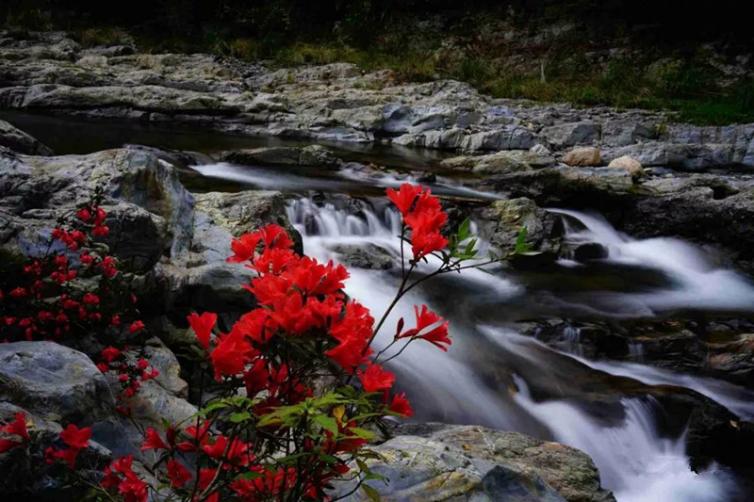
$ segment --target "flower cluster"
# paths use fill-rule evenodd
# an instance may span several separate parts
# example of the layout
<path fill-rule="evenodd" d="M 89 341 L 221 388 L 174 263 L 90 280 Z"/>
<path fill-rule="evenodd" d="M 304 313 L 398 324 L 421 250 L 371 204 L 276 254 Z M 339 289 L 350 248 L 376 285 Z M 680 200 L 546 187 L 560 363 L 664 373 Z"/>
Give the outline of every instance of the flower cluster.
<path fill-rule="evenodd" d="M 404 217 L 404 229 L 410 229 L 413 258 L 407 267 L 402 262 L 402 280 L 393 302 L 377 321 L 364 305 L 343 292 L 349 273 L 341 264 L 323 263 L 295 252 L 294 242 L 283 227 L 272 224 L 232 240 L 230 262 L 243 264 L 255 273 L 244 287 L 255 299 L 257 307 L 224 326 L 215 312 L 191 313 L 186 319 L 197 341 L 195 367 L 200 381 L 199 412 L 186 422 L 170 424 L 162 431 L 147 427 L 141 449 L 157 460 L 145 469 L 159 482 L 155 487 L 145 482 L 132 455 L 117 459 L 105 468 L 99 488 L 128 502 L 146 502 L 153 491 L 155 499 L 217 502 L 221 500 L 260 501 L 285 500 L 329 500 L 333 480 L 348 475 L 372 497 L 374 491 L 363 482 L 380 478 L 364 461 L 371 454 L 364 448 L 387 416 L 406 417 L 414 414 L 407 396 L 396 390 L 396 376 L 387 367 L 413 341 L 425 341 L 445 351 L 451 343 L 447 321 L 424 305 L 415 307 L 415 325 L 408 329 L 401 318 L 390 343 L 378 352 L 371 346 L 398 300 L 415 285 L 439 273 L 459 270 L 459 263 L 471 254 L 457 255 L 455 243 L 465 240 L 459 235 L 449 240 L 440 233 L 448 218 L 437 199 L 426 189 L 407 185 L 387 192 Z M 126 352 L 126 345 L 109 345 L 99 353 L 99 369 L 117 373 L 125 394 L 132 395 L 143 381 L 158 375 L 145 359 Z M 87 445 L 92 431 L 70 425 L 59 435 L 64 448 L 47 448 L 46 457 L 49 462 L 62 462 L 74 470 L 79 452 Z M 442 261 L 436 271 L 410 283 L 409 277 L 421 259 L 436 252 Z M 103 234 L 105 221 L 97 207 L 79 211 L 79 218 Z M 73 299 L 91 315 L 103 301 L 97 293 L 88 292 Z M 0 448 L 13 448 L 23 437 L 20 424 L 1 428 L 14 438 L 0 441 Z M 71 232 L 59 236 L 70 249 L 84 250 L 86 241 Z M 134 321 L 127 330 L 136 335 L 144 329 L 142 321 Z M 121 318 L 109 317 L 109 326 L 121 326 Z M 211 387 L 212 398 L 204 402 L 204 387 Z M 404 346 L 392 354 L 388 351 L 398 342 Z M 90 263 L 102 264 L 103 259 L 93 258 Z"/>
<path fill-rule="evenodd" d="M 411 230 L 411 242 L 414 259 L 417 261 L 434 252 L 444 249 L 448 244 L 448 240 L 442 235 L 441 230 L 448 220 L 447 215 L 442 209 L 439 199 L 431 195 L 431 190 L 409 184 L 402 184 L 398 191 L 387 189 L 387 196 L 393 202 L 400 212 L 404 222 Z"/>
<path fill-rule="evenodd" d="M 99 204 L 100 195 L 98 193 L 89 203 L 77 210 L 71 222 L 61 221 L 52 231 L 47 253 L 43 256 L 30 259 L 16 273 L 4 274 L 0 279 L 0 341 L 33 340 L 53 340 L 63 343 L 95 332 L 103 345 L 111 345 L 102 354 L 98 367 L 103 371 L 114 371 L 123 385 L 122 400 L 131 397 L 138 389 L 141 381 L 155 377 L 156 373 L 141 361 L 128 365 L 123 360 L 113 365 L 114 359 L 107 359 L 115 349 L 119 352 L 127 349 L 130 343 L 143 340 L 144 323 L 136 317 L 136 297 L 130 292 L 130 286 L 117 261 L 97 239 L 108 235 L 107 213 Z"/>
<path fill-rule="evenodd" d="M 75 469 L 76 461 L 80 451 L 88 447 L 92 432 L 91 428 L 79 428 L 73 424 L 69 424 L 60 434 L 60 441 L 66 446 L 63 448 L 48 447 L 45 451 L 45 459 L 48 464 L 52 464 L 58 461 L 64 461 L 67 466 L 71 469 Z"/>

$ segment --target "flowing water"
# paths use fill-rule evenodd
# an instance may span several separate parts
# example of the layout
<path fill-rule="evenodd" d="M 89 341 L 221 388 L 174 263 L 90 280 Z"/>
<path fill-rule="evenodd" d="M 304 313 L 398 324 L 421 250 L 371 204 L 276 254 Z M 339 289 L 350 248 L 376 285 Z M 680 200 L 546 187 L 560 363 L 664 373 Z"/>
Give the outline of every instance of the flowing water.
<path fill-rule="evenodd" d="M 416 419 L 482 425 L 519 431 L 572 445 L 588 453 L 598 465 L 604 486 L 614 491 L 619 501 L 709 502 L 743 499 L 731 474 L 717 465 L 695 474 L 688 466 L 682 430 L 669 435 L 660 422 L 663 405 L 649 395 L 626 394 L 625 379 L 648 385 L 671 385 L 696 391 L 724 406 L 743 419 L 754 419 L 754 392 L 726 382 L 643 366 L 641 346 L 632 347 L 632 362 L 592 361 L 583 357 L 579 329 L 569 330 L 563 353 L 512 330 L 510 321 L 533 313 L 543 316 L 617 318 L 652 317 L 680 310 L 735 312 L 750 315 L 754 312 L 754 286 L 742 276 L 718 265 L 698 248 L 679 240 L 664 238 L 637 240 L 616 231 L 600 215 L 554 209 L 563 219 L 569 244 L 598 243 L 607 249 L 607 257 L 591 265 L 564 258 L 548 277 L 532 277 L 497 267 L 444 276 L 412 291 L 393 313 L 376 341 L 378 350 L 389 342 L 391 329 L 401 316 L 411 323 L 414 304 L 426 304 L 451 321 L 452 347 L 447 354 L 428 344 L 414 344 L 390 364 L 415 407 Z M 351 161 L 377 157 L 399 169 L 386 174 L 347 166 L 339 170 L 276 168 L 219 163 L 195 166 L 196 175 L 207 179 L 205 187 L 279 189 L 292 195 L 287 214 L 303 237 L 305 252 L 322 260 L 346 261 L 355 248 L 399 259 L 399 215 L 378 196 L 385 187 L 417 179 L 412 170 L 432 161 L 407 151 L 361 151 L 350 149 Z M 16 115 L 16 123 L 63 153 L 77 153 L 137 141 L 155 146 L 201 150 L 197 137 L 87 125 L 88 144 L 68 145 L 54 134 L 68 137 L 67 121 L 59 122 Z M 398 270 L 374 270 L 352 267 L 346 291 L 379 315 L 393 297 L 401 276 Z M 494 199 L 498 197 L 465 187 L 462 181 L 438 173 L 432 187 L 434 192 L 458 199 Z M 581 282 L 585 274 L 628 278 L 609 288 L 572 288 L 568 285 Z M 224 137 L 203 149 L 208 151 L 241 146 L 258 146 L 250 140 Z M 418 272 L 431 269 L 432 262 Z"/>
<path fill-rule="evenodd" d="M 452 299 L 421 289 L 411 296 L 386 325 L 392 327 L 399 317 L 412 318 L 409 305 L 426 303 L 450 319 L 454 343 L 448 355 L 430 346 L 413 345 L 394 364 L 409 394 L 414 396 L 420 419 L 479 424 L 518 430 L 557 440 L 588 452 L 598 465 L 604 485 L 614 490 L 619 501 L 706 501 L 731 500 L 736 497 L 735 482 L 729 473 L 715 465 L 698 475 L 689 468 L 682 435 L 668 439 L 654 420 L 661 406 L 650 398 L 622 398 L 623 418 L 617 423 L 605 425 L 603 418 L 568 399 L 552 399 L 539 402 L 532 397 L 525 377 L 516 371 L 532 367 L 548 385 L 561 386 L 557 365 L 565 365 L 564 371 L 570 371 L 575 360 L 583 373 L 592 370 L 629 377 L 648 384 L 666 384 L 693 389 L 727 407 L 742 418 L 754 417 L 754 393 L 731 384 L 629 363 L 587 361 L 580 357 L 578 329 L 568 335 L 574 354 L 561 354 L 534 340 L 506 329 L 478 322 L 465 306 L 452 306 L 466 290 L 503 302 L 527 293 L 503 275 L 477 272 L 452 278 L 445 291 L 455 291 Z M 659 309 L 683 306 L 684 300 L 696 296 L 694 307 L 704 307 L 706 298 L 711 306 L 734 310 L 753 305 L 754 289 L 741 277 L 732 272 L 713 269 L 696 250 L 683 242 L 665 239 L 635 241 L 620 235 L 600 218 L 570 211 L 562 213 L 581 222 L 581 230 L 570 228 L 566 238 L 602 243 L 610 249 L 609 261 L 634 264 L 658 269 L 674 277 L 674 287 L 649 293 L 617 293 L 623 300 L 643 303 L 645 309 Z M 399 217 L 392 209 L 369 204 L 352 211 L 332 203 L 316 204 L 309 198 L 301 198 L 290 203 L 289 216 L 304 237 L 305 252 L 323 260 L 342 258 L 337 251 L 344 244 L 351 246 L 377 245 L 398 257 Z M 398 275 L 389 272 L 353 269 L 346 291 L 378 313 L 389 303 L 397 285 Z M 706 296 L 701 284 L 706 280 L 723 280 L 732 293 L 721 298 Z M 506 388 L 488 374 L 496 371 L 509 372 L 514 386 Z M 387 329 L 377 340 L 378 349 L 390 339 Z M 647 250 L 657 249 L 657 256 Z"/>

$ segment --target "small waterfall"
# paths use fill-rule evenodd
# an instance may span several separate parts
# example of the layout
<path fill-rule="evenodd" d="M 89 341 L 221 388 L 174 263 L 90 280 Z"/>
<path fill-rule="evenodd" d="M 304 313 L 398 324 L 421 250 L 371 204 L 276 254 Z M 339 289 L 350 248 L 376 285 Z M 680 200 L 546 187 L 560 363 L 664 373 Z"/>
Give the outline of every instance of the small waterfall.
<path fill-rule="evenodd" d="M 530 413 L 552 429 L 557 440 L 588 452 L 599 468 L 603 484 L 611 488 L 620 502 L 649 501 L 675 502 L 729 500 L 736 492 L 735 483 L 723 472 L 714 467 L 698 475 L 689 469 L 684 444 L 685 438 L 670 439 L 659 436 L 654 418 L 660 407 L 653 399 L 623 399 L 621 403 L 626 411 L 623 424 L 613 427 L 605 427 L 577 408 L 563 401 L 552 401 L 537 403 L 532 399 L 526 384 L 520 377 L 514 377 L 519 391 L 515 400 Z"/>
<path fill-rule="evenodd" d="M 513 378 L 518 391 L 511 394 L 490 376 L 489 363 L 505 368 L 523 367 L 540 374 L 554 387 L 573 385 L 563 381 L 563 371 L 556 371 L 560 361 L 572 358 L 580 360 L 580 332 L 576 328 L 565 333 L 574 355 L 563 355 L 530 338 L 482 325 L 472 317 L 464 317 L 467 309 L 454 307 L 463 297 L 446 298 L 444 303 L 433 304 L 431 291 L 417 289 L 408 294 L 385 325 L 393 327 L 399 318 L 413 319 L 412 305 L 425 303 L 451 320 L 453 345 L 447 355 L 426 344 L 414 344 L 391 365 L 415 406 L 417 419 L 479 424 L 552 438 L 583 450 L 593 458 L 601 472 L 603 485 L 614 491 L 620 502 L 709 502 L 727 500 L 735 485 L 724 471 L 714 468 L 698 474 L 691 471 L 685 454 L 683 437 L 670 439 L 662 437 L 654 420 L 659 405 L 648 399 L 622 399 L 626 417 L 621 424 L 609 426 L 574 403 L 561 400 L 535 402 L 529 393 L 526 381 L 520 375 Z M 399 248 L 400 218 L 393 209 L 378 204 L 342 202 L 337 199 L 318 203 L 304 197 L 288 204 L 288 217 L 303 235 L 305 252 L 322 260 L 339 259 L 340 255 L 332 249 L 338 244 L 375 245 L 395 254 Z M 346 291 L 379 315 L 392 298 L 399 278 L 392 272 L 351 268 Z M 482 290 L 500 298 L 509 298 L 521 292 L 520 288 L 501 276 L 473 270 L 453 278 L 450 288 Z M 748 407 L 743 396 L 734 396 L 730 388 L 707 383 L 705 394 L 738 412 Z M 625 365 L 584 362 L 610 374 L 628 373 Z M 611 239 L 616 251 L 621 251 L 628 241 L 613 231 Z M 378 349 L 385 346 L 391 335 L 382 332 L 375 342 Z M 686 382 L 692 388 L 700 388 L 701 382 Z M 448 308 L 456 317 L 446 315 Z M 588 366 L 578 371 L 592 371 Z"/>
<path fill-rule="evenodd" d="M 606 293 L 616 307 L 630 305 L 637 311 L 651 315 L 652 312 L 685 309 L 729 311 L 754 311 L 754 285 L 747 279 L 731 270 L 720 268 L 699 248 L 676 238 L 654 238 L 639 240 L 631 238 L 617 231 L 602 216 L 570 210 L 550 209 L 550 212 L 564 216 L 566 234 L 564 238 L 574 246 L 583 243 L 599 243 L 609 251 L 604 263 L 658 270 L 674 281 L 670 287 L 635 293 Z M 571 267 L 581 265 L 568 261 L 567 265 Z"/>

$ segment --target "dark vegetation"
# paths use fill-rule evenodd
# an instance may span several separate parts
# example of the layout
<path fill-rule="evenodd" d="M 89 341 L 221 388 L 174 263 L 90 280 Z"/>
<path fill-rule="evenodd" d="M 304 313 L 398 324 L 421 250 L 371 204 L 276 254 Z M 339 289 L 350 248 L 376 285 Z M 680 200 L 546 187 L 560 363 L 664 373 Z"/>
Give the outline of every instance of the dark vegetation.
<path fill-rule="evenodd" d="M 681 119 L 699 123 L 754 122 L 754 83 L 752 79 L 752 38 L 744 3 L 727 0 L 699 4 L 669 0 L 511 0 L 507 1 L 469 0 L 462 2 L 446 0 L 249 0 L 194 1 L 182 0 L 135 0 L 125 3 L 47 0 L 7 0 L 0 5 L 0 19 L 6 27 L 20 29 L 64 29 L 74 31 L 85 46 L 134 40 L 140 48 L 155 51 L 209 51 L 250 61 L 265 59 L 281 65 L 350 61 L 367 69 L 390 68 L 402 79 L 425 80 L 447 77 L 467 81 L 493 96 L 572 102 L 577 104 L 676 110 Z"/>

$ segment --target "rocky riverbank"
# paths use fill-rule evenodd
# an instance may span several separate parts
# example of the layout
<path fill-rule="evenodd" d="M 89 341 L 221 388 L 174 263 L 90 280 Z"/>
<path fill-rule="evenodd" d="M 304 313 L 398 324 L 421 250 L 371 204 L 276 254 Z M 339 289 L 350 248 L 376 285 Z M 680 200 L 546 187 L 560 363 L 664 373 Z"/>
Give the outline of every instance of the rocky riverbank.
<path fill-rule="evenodd" d="M 179 356 L 194 343 L 186 334 L 185 315 L 192 310 L 212 310 L 229 319 L 250 307 L 250 296 L 238 287 L 250 274 L 243 266 L 226 263 L 232 237 L 274 221 L 296 233 L 286 215 L 286 195 L 277 191 L 191 192 L 184 184 L 193 164 L 221 161 L 287 170 L 309 165 L 334 174 L 345 168 L 363 175 L 426 180 L 449 176 L 499 199 L 449 198 L 446 202 L 453 221 L 469 213 L 479 222 L 479 233 L 503 254 L 515 253 L 522 226 L 529 253 L 520 253 L 508 263 L 509 270 L 547 272 L 559 258 L 593 265 L 608 252 L 599 242 L 571 243 L 565 239 L 564 218 L 544 209 L 552 206 L 600 211 L 619 229 L 638 237 L 678 236 L 703 245 L 723 264 L 754 272 L 754 149 L 754 125 L 702 127 L 671 123 L 663 114 L 493 100 L 461 82 L 402 83 L 387 72 L 365 74 L 348 64 L 277 70 L 204 55 L 144 54 L 129 46 L 83 49 L 63 33 L 0 34 L 0 108 L 172 124 L 185 123 L 242 135 L 275 136 L 314 144 L 195 154 L 132 146 L 79 155 L 53 156 L 50 148 L 8 123 L 0 121 L 0 252 L 4 258 L 41 253 L 57 218 L 74 211 L 96 186 L 103 188 L 111 236 L 106 243 L 141 285 L 148 304 L 143 306 L 161 374 L 139 397 L 136 418 L 141 426 L 184 418 L 195 411 L 189 397 L 192 378 Z M 436 500 L 493 500 L 516 493 L 524 500 L 610 500 L 590 459 L 577 450 L 518 434 L 471 427 L 417 425 L 398 429 L 394 437 L 376 448 L 392 461 L 375 464 L 393 480 L 387 486 L 375 485 L 390 501 L 431 492 Z M 751 321 L 728 315 L 708 322 L 671 319 L 614 323 L 605 320 L 517 319 L 520 330 L 566 352 L 575 341 L 583 357 L 633 361 L 752 386 Z M 670 435 L 687 430 L 688 455 L 697 469 L 716 461 L 744 472 L 753 466 L 739 451 L 754 443 L 753 426 L 702 394 L 663 383 L 653 384 L 594 372 L 575 361 L 555 376 L 575 383 L 554 393 L 547 379 L 530 366 L 502 368 L 492 359 L 480 362 L 479 374 L 498 385 L 502 394 L 519 392 L 511 373 L 524 376 L 535 399 L 577 400 L 585 407 L 604 409 L 604 422 L 618 425 L 624 418 L 622 395 L 654 401 L 673 411 L 664 427 Z M 134 425 L 112 413 L 113 388 L 84 353 L 48 342 L 7 343 L 0 351 L 0 412 L 3 418 L 24 408 L 39 426 L 56 433 L 65 419 L 94 426 L 95 465 L 112 454 L 134 453 L 140 459 Z M 449 151 L 446 159 L 419 172 L 348 162 L 338 151 L 319 144 L 333 141 L 373 143 Z M 15 471 L 0 491 L 16 494 L 28 490 L 38 495 L 57 489 L 48 478 L 32 479 L 11 454 L 0 457 L 0 467 Z M 384 251 L 378 247 L 341 250 L 357 268 L 390 268 Z M 647 274 L 647 282 L 666 280 Z"/>
<path fill-rule="evenodd" d="M 81 464 L 93 468 L 104 465 L 110 457 L 131 454 L 145 462 L 149 454 L 140 450 L 140 427 L 159 426 L 165 420 L 180 422 L 197 411 L 188 398 L 191 378 L 176 356 L 196 343 L 186 334 L 185 315 L 192 310 L 213 309 L 228 317 L 249 308 L 249 295 L 239 287 L 249 273 L 242 266 L 226 263 L 232 237 L 272 221 L 288 226 L 281 193 L 262 191 L 190 194 L 177 178 L 182 166 L 171 153 L 142 148 L 127 148 L 74 156 L 32 156 L 0 147 L 0 244 L 4 258 L 42 253 L 50 231 L 59 217 L 72 211 L 96 186 L 104 188 L 109 227 L 113 230 L 108 245 L 143 285 L 148 328 L 156 335 L 149 343 L 150 359 L 161 375 L 144 386 L 132 404 L 133 414 L 128 420 L 114 412 L 118 381 L 106 378 L 83 352 L 51 342 L 21 342 L 5 344 L 0 350 L 0 418 L 6 419 L 23 410 L 39 430 L 49 431 L 49 443 L 54 441 L 63 424 L 72 421 L 93 428 L 93 446 Z M 379 447 L 387 455 L 426 456 L 427 465 L 389 463 L 390 484 L 375 487 L 391 499 L 409 491 L 427 493 L 434 485 L 437 499 L 483 497 L 493 501 L 501 494 L 534 497 L 546 496 L 551 500 L 612 500 L 611 495 L 600 487 L 599 476 L 591 460 L 579 451 L 553 443 L 544 443 L 520 434 L 448 426 L 422 439 L 417 430 L 395 432 L 394 437 Z M 10 496 L 38 497 L 53 496 L 67 490 L 56 482 L 52 471 L 31 472 L 29 465 L 44 464 L 42 447 L 23 458 L 19 449 L 0 456 L 3 472 L 13 472 L 0 483 L 0 492 Z M 23 137 L 28 141 L 18 150 L 43 148 L 8 124 L 2 125 L 12 138 Z M 462 444 L 462 440 L 479 447 L 490 440 L 498 446 L 489 451 L 469 452 Z M 438 448 L 444 451 L 444 465 L 437 464 L 430 452 Z M 89 341 L 81 340 L 79 349 L 90 353 Z M 534 460 L 546 456 L 552 459 L 546 465 Z"/>

